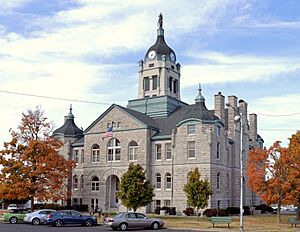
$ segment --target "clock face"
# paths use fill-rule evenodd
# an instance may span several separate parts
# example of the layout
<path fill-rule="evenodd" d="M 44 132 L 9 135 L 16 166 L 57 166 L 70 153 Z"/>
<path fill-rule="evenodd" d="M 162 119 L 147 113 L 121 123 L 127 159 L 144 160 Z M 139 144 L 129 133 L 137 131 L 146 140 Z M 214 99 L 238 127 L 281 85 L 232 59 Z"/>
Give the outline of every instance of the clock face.
<path fill-rule="evenodd" d="M 172 51 L 170 54 L 170 58 L 172 62 L 173 61 L 174 62 L 176 58 L 175 59 L 175 55 Z"/>
<path fill-rule="evenodd" d="M 156 56 L 156 52 L 153 50 L 149 52 L 148 55 L 149 60 L 150 59 L 154 59 Z"/>

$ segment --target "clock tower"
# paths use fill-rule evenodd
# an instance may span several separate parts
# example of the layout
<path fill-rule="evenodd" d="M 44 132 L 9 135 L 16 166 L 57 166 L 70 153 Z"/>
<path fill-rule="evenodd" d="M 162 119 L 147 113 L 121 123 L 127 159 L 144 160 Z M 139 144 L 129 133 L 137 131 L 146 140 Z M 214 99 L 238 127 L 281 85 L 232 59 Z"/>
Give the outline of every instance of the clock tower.
<path fill-rule="evenodd" d="M 144 59 L 139 62 L 139 78 L 138 99 L 158 96 L 169 96 L 176 99 L 180 100 L 180 65 L 178 62 L 176 65 L 176 57 L 175 53 L 166 43 L 164 37 L 163 20 L 163 16 L 161 13 L 159 16 L 157 34 L 157 39 L 154 45 L 151 46 L 146 53 Z"/>
<path fill-rule="evenodd" d="M 180 101 L 180 71 L 181 65 L 176 62 L 176 55 L 172 48 L 169 47 L 165 41 L 164 37 L 163 20 L 163 15 L 160 13 L 157 25 L 158 25 L 156 42 L 147 50 L 143 60 L 139 61 L 138 99 L 130 100 L 127 107 L 134 110 L 144 113 L 151 117 L 165 117 L 170 115 L 178 106 L 187 104 Z"/>

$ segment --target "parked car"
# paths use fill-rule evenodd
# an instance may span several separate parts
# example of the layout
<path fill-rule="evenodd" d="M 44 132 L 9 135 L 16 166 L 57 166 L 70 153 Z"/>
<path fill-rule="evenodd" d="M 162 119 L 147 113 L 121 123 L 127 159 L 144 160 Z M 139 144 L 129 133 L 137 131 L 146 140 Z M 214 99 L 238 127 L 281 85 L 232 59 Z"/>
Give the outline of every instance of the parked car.
<path fill-rule="evenodd" d="M 133 212 L 126 212 L 124 213 L 120 213 L 114 217 L 112 218 L 108 217 L 104 219 L 104 224 L 109 226 L 114 230 L 119 230 L 124 231 L 128 229 L 139 228 L 145 228 L 149 229 L 150 228 L 156 230 L 163 227 L 165 222 L 161 219 L 155 218 L 150 218 L 145 215 L 141 213 Z"/>
<path fill-rule="evenodd" d="M 7 210 L 11 210 L 18 209 L 17 204 L 9 204 L 7 208 Z"/>
<path fill-rule="evenodd" d="M 18 221 L 23 221 L 23 220 L 26 215 L 26 213 L 30 213 L 29 212 L 28 210 L 20 209 L 14 209 L 7 213 L 4 213 L 3 218 L 4 222 L 11 222 L 9 223 L 14 224 L 18 223 Z"/>
<path fill-rule="evenodd" d="M 42 209 L 29 213 L 28 212 L 24 218 L 24 222 L 27 222 L 32 224 L 35 225 L 45 224 L 47 219 L 46 217 L 50 214 L 52 214 L 56 212 L 56 210 L 50 209 Z"/>
<path fill-rule="evenodd" d="M 97 225 L 97 221 L 96 217 L 88 215 L 83 215 L 79 212 L 74 210 L 62 210 L 52 214 L 47 215 L 46 224 L 59 227 L 63 226 L 65 224 L 79 224 L 87 226 Z"/>

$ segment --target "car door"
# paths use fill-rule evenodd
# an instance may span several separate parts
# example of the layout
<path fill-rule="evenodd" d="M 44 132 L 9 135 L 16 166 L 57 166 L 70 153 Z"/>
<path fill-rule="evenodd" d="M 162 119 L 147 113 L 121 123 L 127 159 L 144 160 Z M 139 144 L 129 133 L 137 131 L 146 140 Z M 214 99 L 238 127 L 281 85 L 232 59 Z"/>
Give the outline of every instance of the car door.
<path fill-rule="evenodd" d="M 128 227 L 131 228 L 137 228 L 138 226 L 138 220 L 135 213 L 127 213 L 127 215 L 125 217 L 128 224 Z"/>
<path fill-rule="evenodd" d="M 73 220 L 70 211 L 61 211 L 60 214 L 61 218 L 65 224 L 71 224 Z"/>
<path fill-rule="evenodd" d="M 81 216 L 80 212 L 76 211 L 71 211 L 72 219 L 72 224 L 81 224 L 83 219 L 82 214 Z"/>
<path fill-rule="evenodd" d="M 141 213 L 136 213 L 136 216 L 138 220 L 137 225 L 138 223 L 138 227 L 150 227 L 150 221 L 147 217 L 147 216 Z"/>

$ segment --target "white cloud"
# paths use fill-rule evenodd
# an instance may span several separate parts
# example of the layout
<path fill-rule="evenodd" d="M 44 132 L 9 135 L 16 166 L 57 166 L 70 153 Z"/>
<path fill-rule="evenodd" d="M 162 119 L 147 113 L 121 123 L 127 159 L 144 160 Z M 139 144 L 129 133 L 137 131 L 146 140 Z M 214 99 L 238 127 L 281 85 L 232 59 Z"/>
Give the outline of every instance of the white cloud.
<path fill-rule="evenodd" d="M 14 9 L 24 5 L 27 4 L 33 0 L 1 0 L 0 3 L 0 15 L 2 15 L 6 14 L 10 11 Z"/>
<path fill-rule="evenodd" d="M 300 62 L 299 58 L 281 57 L 260 57 L 245 55 L 226 55 L 222 53 L 212 52 L 203 52 L 199 55 L 194 55 L 194 52 L 187 55 L 195 59 L 194 64 L 188 64 L 183 66 L 182 71 L 182 75 L 184 77 L 182 84 L 183 87 L 192 86 L 200 82 L 203 83 L 217 83 L 226 82 L 247 81 L 252 80 L 250 81 L 266 80 L 280 74 L 294 72 L 300 69 Z"/>

